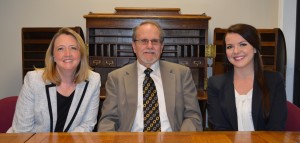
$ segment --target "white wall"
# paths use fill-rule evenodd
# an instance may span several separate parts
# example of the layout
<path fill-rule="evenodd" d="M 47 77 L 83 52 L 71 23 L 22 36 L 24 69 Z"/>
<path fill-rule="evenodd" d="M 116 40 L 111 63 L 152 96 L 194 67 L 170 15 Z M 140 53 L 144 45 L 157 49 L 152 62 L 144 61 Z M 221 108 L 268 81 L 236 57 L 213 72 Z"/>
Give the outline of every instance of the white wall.
<path fill-rule="evenodd" d="M 7 96 L 18 95 L 20 89 L 22 85 L 22 65 L 21 42 L 21 27 L 50 27 L 73 26 L 81 26 L 85 32 L 85 20 L 82 16 L 91 12 L 113 13 L 115 7 L 152 7 L 181 8 L 181 14 L 200 14 L 205 13 L 213 18 L 209 22 L 209 43 L 212 43 L 213 31 L 215 27 L 227 28 L 230 25 L 236 23 L 247 23 L 259 28 L 273 28 L 283 26 L 284 33 L 288 42 L 293 42 L 294 35 L 290 35 L 289 31 L 293 31 L 294 25 L 286 25 L 284 19 L 280 18 L 282 16 L 293 15 L 294 10 L 288 12 L 284 9 L 294 9 L 296 0 L 209 0 L 190 0 L 186 1 L 178 0 L 120 0 L 121 1 L 113 0 L 109 1 L 105 0 L 54 0 L 48 1 L 28 0 L 24 1 L 16 0 L 0 0 L 0 41 L 1 45 L 0 50 L 0 99 Z M 288 74 L 293 70 L 294 61 L 292 56 L 289 51 L 294 51 L 293 43 L 288 45 L 288 63 L 290 71 Z M 287 78 L 287 87 L 292 88 L 292 78 Z M 293 97 L 290 88 L 289 88 L 288 96 Z M 295 21 L 292 16 L 288 22 Z"/>

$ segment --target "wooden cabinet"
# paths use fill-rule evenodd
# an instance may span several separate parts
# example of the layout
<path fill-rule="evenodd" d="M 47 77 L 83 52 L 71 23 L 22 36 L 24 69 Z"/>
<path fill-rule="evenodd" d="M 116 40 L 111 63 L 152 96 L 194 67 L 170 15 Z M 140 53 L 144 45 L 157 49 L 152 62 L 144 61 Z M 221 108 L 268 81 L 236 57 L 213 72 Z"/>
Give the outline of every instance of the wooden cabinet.
<path fill-rule="evenodd" d="M 180 14 L 180 8 L 115 8 L 115 13 L 90 13 L 84 16 L 86 19 L 87 41 L 89 48 L 89 58 L 90 66 L 97 72 L 101 73 L 102 83 L 101 97 L 105 97 L 105 92 L 104 88 L 108 73 L 115 69 L 116 69 L 133 62 L 136 60 L 135 54 L 133 52 L 131 44 L 132 40 L 132 29 L 144 20 L 153 20 L 158 22 L 162 27 L 165 33 L 165 44 L 161 59 L 185 65 L 191 68 L 194 80 L 199 92 L 200 97 L 204 95 L 204 85 L 207 71 L 206 70 L 207 65 L 205 55 L 205 45 L 207 44 L 208 26 L 209 17 L 204 14 L 197 15 L 185 14 Z"/>
<path fill-rule="evenodd" d="M 54 35 L 61 27 L 28 27 L 26 28 L 22 28 L 22 71 L 23 77 L 25 76 L 28 71 L 34 70 L 34 67 L 41 68 L 45 66 L 44 62 L 45 54 L 50 43 Z M 81 28 L 79 27 L 69 27 L 71 28 L 81 35 L 84 40 L 83 32 Z"/>
<path fill-rule="evenodd" d="M 285 75 L 286 67 L 286 48 L 284 36 L 282 32 L 279 28 L 275 28 L 273 29 L 258 29 L 258 33 L 260 34 L 261 40 L 261 53 L 264 65 L 264 70 L 278 71 Z M 215 28 L 214 31 L 214 43 L 216 46 L 216 56 L 214 64 L 214 74 L 220 74 L 225 72 L 226 70 L 226 60 L 225 49 L 223 41 L 225 35 L 226 29 L 219 28 Z"/>

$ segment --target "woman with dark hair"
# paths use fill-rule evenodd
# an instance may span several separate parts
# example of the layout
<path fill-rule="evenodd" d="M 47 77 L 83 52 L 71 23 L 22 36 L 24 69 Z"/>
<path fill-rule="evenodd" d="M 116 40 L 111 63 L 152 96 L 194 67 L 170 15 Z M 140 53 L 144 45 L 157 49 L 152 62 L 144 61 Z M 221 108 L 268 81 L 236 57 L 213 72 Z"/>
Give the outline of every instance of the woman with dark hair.
<path fill-rule="evenodd" d="M 263 64 L 260 52 L 261 52 L 260 37 L 255 27 L 245 24 L 236 24 L 229 27 L 225 35 L 224 39 L 227 59 L 232 68 L 227 73 L 211 77 L 208 81 L 208 116 L 209 124 L 213 130 L 251 131 L 264 130 L 284 130 L 287 115 L 286 98 L 284 79 L 282 75 L 279 72 L 263 71 Z"/>

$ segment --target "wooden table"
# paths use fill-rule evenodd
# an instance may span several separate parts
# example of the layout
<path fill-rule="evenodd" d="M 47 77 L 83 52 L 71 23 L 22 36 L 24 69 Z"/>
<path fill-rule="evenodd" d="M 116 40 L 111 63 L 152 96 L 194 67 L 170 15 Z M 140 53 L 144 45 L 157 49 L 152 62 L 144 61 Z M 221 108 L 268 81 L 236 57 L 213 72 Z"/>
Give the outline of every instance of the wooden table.
<path fill-rule="evenodd" d="M 11 133 L 7 134 L 3 133 L 0 133 L 0 143 L 23 143 L 27 141 L 29 139 L 35 134 L 33 133 Z"/>
<path fill-rule="evenodd" d="M 226 132 L 208 131 L 203 132 L 171 132 L 149 133 L 141 133 L 119 132 L 103 132 L 99 133 L 95 132 L 89 133 L 37 133 L 31 136 L 31 134 L 0 134 L 0 142 L 11 143 L 9 142 L 16 143 L 20 142 L 33 143 L 295 143 L 300 142 L 300 132 L 267 132 L 263 131 L 259 132 Z"/>

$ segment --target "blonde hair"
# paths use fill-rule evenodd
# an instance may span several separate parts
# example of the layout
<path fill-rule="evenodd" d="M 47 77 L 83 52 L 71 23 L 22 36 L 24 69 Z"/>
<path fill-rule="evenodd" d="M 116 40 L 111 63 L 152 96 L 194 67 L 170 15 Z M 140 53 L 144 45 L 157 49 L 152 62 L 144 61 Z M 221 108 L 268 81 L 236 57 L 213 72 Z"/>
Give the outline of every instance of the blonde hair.
<path fill-rule="evenodd" d="M 74 81 L 75 83 L 79 83 L 83 81 L 88 79 L 89 73 L 91 68 L 88 64 L 87 53 L 87 48 L 83 40 L 80 35 L 73 30 L 69 28 L 61 28 L 57 32 L 52 39 L 46 52 L 45 61 L 45 63 L 44 72 L 42 76 L 43 80 L 45 83 L 50 82 L 59 86 L 61 82 L 61 78 L 56 68 L 56 64 L 53 57 L 54 44 L 58 36 L 62 35 L 64 34 L 73 36 L 77 42 L 78 46 L 79 46 L 80 56 L 81 59 L 79 64 L 75 72 L 74 77 Z M 38 70 L 40 69 L 35 69 Z"/>

